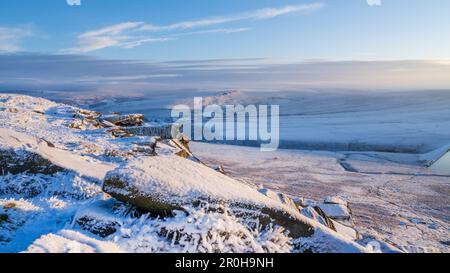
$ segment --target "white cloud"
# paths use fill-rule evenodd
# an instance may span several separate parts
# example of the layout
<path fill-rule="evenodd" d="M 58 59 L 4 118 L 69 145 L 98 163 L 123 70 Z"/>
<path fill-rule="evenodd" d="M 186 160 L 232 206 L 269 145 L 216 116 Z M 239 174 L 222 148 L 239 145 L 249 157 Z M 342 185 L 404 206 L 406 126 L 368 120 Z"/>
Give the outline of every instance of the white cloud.
<path fill-rule="evenodd" d="M 262 20 L 269 19 L 280 16 L 289 14 L 300 13 L 305 13 L 315 11 L 320 9 L 325 5 L 321 3 L 313 3 L 309 4 L 291 6 L 287 6 L 280 8 L 266 8 L 244 13 L 218 17 L 189 21 L 180 22 L 168 25 L 154 25 L 148 24 L 144 25 L 139 29 L 146 31 L 152 31 L 156 32 L 165 31 L 182 30 L 209 26 L 242 21 Z"/>
<path fill-rule="evenodd" d="M 0 52 L 16 52 L 22 50 L 22 46 L 21 45 L 24 38 L 30 37 L 34 35 L 32 28 L 28 26 L 24 27 L 4 27 L 0 26 Z"/>
<path fill-rule="evenodd" d="M 190 35 L 207 34 L 212 34 L 216 33 L 221 34 L 228 34 L 246 32 L 251 30 L 250 28 L 246 28 L 242 27 L 244 28 L 228 28 L 212 29 L 196 31 L 187 32 L 177 33 L 170 35 L 171 37 L 184 36 Z"/>
<path fill-rule="evenodd" d="M 177 61 L 158 63 L 141 60 L 107 60 L 77 55 L 15 54 L 0 54 L 0 81 L 6 89 L 27 90 L 107 91 L 128 92 L 155 91 L 204 90 L 221 90 L 225 89 L 281 91 L 296 91 L 306 89 L 358 89 L 362 91 L 370 89 L 413 90 L 450 89 L 450 65 L 446 65 L 448 60 L 374 61 L 313 61 L 297 62 L 268 59 L 230 59 Z"/>
<path fill-rule="evenodd" d="M 302 14 L 314 11 L 323 8 L 322 2 L 302 5 L 287 6 L 280 8 L 269 8 L 261 9 L 249 12 L 225 16 L 188 21 L 185 21 L 167 25 L 157 25 L 147 24 L 143 22 L 125 22 L 86 32 L 78 36 L 78 45 L 74 48 L 64 50 L 64 52 L 79 53 L 85 53 L 111 47 L 127 48 L 134 48 L 149 43 L 169 41 L 175 39 L 172 37 L 195 34 L 220 33 L 228 34 L 248 31 L 250 28 L 233 28 L 207 29 L 191 32 L 167 33 L 175 31 L 182 31 L 197 28 L 202 28 L 229 23 L 248 21 L 266 20 L 272 18 L 290 14 Z M 149 34 L 155 35 L 157 33 L 166 33 L 165 37 L 154 37 Z"/>
<path fill-rule="evenodd" d="M 101 82 L 122 82 L 150 80 L 154 79 L 169 78 L 173 78 L 180 77 L 183 75 L 179 74 L 151 74 L 147 75 L 143 75 L 121 76 L 94 76 L 82 77 L 73 81 L 81 83 L 86 82 L 98 83 Z"/>
<path fill-rule="evenodd" d="M 148 38 L 144 39 L 136 40 L 126 42 L 121 44 L 120 47 L 128 49 L 137 47 L 147 43 L 165 42 L 166 41 L 174 40 L 174 38 Z"/>
<path fill-rule="evenodd" d="M 382 4 L 382 0 L 366 0 L 368 5 L 371 6 L 381 6 Z"/>
<path fill-rule="evenodd" d="M 124 32 L 134 30 L 138 27 L 144 24 L 140 22 L 126 22 L 91 31 L 86 32 L 78 36 L 78 43 L 77 47 L 65 50 L 65 52 L 76 53 L 84 53 L 98 50 L 111 47 L 117 47 L 129 49 L 148 43 L 162 42 L 164 41 L 173 40 L 173 38 L 154 38 L 138 36 L 134 35 L 135 36 L 124 35 Z"/>
<path fill-rule="evenodd" d="M 66 0 L 67 4 L 70 6 L 80 6 L 81 4 L 81 0 Z"/>
<path fill-rule="evenodd" d="M 126 23 L 122 23 L 110 26 L 95 30 L 83 33 L 78 37 L 83 38 L 92 38 L 104 35 L 118 35 L 127 30 L 134 29 L 137 27 L 141 26 L 145 23 L 139 22 L 124 22 Z"/>

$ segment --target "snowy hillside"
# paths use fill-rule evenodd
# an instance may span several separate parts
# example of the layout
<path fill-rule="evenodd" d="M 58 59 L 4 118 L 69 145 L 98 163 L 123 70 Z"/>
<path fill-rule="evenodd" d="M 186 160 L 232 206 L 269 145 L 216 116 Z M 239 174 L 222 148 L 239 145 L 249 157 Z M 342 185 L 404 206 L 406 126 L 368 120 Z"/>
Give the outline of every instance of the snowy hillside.
<path fill-rule="evenodd" d="M 254 183 L 240 181 L 204 165 L 191 151 L 186 138 L 169 139 L 159 138 L 168 126 L 143 123 L 143 116 L 94 112 L 37 98 L 14 95 L 0 95 L 0 252 L 252 252 L 371 252 L 380 250 L 364 241 L 355 229 L 349 204 L 337 198 L 329 198 L 321 202 L 310 203 L 302 201 L 304 196 L 291 196 L 256 187 Z M 146 132 L 139 136 L 130 132 Z M 135 130 L 143 126 L 146 130 Z"/>
<path fill-rule="evenodd" d="M 215 92 L 182 92 L 177 95 L 170 94 L 162 98 L 161 93 L 155 92 L 144 95 L 139 100 L 131 99 L 109 103 L 93 104 L 91 108 L 100 111 L 119 111 L 138 112 L 163 119 L 170 117 L 170 110 L 172 105 L 183 104 L 193 107 L 193 96 L 202 96 L 204 105 L 218 104 L 223 106 L 240 104 L 245 105 L 280 105 L 280 132 L 281 148 L 290 149 L 295 149 L 345 151 L 364 151 L 426 153 L 439 148 L 450 143 L 450 94 L 449 90 L 426 91 L 396 91 L 392 92 L 367 90 L 355 91 L 329 90 L 305 90 L 288 92 L 245 92 L 241 91 Z"/>

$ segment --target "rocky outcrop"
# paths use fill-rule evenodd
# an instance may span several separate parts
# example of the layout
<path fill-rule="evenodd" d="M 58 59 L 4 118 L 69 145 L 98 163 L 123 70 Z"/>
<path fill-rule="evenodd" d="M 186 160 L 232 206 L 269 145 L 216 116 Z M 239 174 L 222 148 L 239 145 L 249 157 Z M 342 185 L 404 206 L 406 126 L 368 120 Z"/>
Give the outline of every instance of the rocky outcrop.
<path fill-rule="evenodd" d="M 108 201 L 100 200 L 102 201 L 97 201 L 90 206 L 84 208 L 77 212 L 76 217 L 75 215 L 74 223 L 84 230 L 101 237 L 105 238 L 115 233 L 120 228 L 120 224 L 118 219 L 114 215 L 114 206 L 118 204 L 113 200 L 106 200 Z"/>
<path fill-rule="evenodd" d="M 195 206 L 201 203 L 214 204 L 226 204 L 237 214 L 250 211 L 253 216 L 259 220 L 262 225 L 277 224 L 284 227 L 291 232 L 292 236 L 308 236 L 312 235 L 314 228 L 295 208 L 272 199 L 260 193 L 255 189 L 243 184 L 201 164 L 175 156 L 160 156 L 135 160 L 107 174 L 103 187 L 104 191 L 119 200 L 129 203 L 153 213 L 166 216 L 171 214 L 174 210 L 182 210 L 186 206 Z"/>
<path fill-rule="evenodd" d="M 353 217 L 352 216 L 352 212 L 349 206 L 348 202 L 336 197 L 327 197 L 323 203 L 317 204 L 317 208 L 321 210 L 327 217 L 348 227 L 354 227 Z"/>
<path fill-rule="evenodd" d="M 116 164 L 94 161 L 95 160 L 87 161 L 80 156 L 75 154 L 70 151 L 56 148 L 50 143 L 25 134 L 8 129 L 0 128 L 0 175 L 11 173 L 11 174 L 28 173 L 54 174 L 58 172 L 69 171 L 73 171 L 82 176 L 90 177 L 95 179 L 102 180 L 107 172 L 116 167 Z"/>
<path fill-rule="evenodd" d="M 279 210 L 267 208 L 262 208 L 261 210 L 262 214 L 259 219 L 262 226 L 277 225 L 282 227 L 287 230 L 292 238 L 302 238 L 309 237 L 313 236 L 315 231 L 317 227 L 315 227 L 309 223 L 305 221 L 300 220 L 295 216 L 287 212 Z"/>
<path fill-rule="evenodd" d="M 1 142 L 0 147 L 0 176 L 8 173 L 12 174 L 27 173 L 39 174 L 37 173 L 46 174 L 53 174 L 64 170 L 64 169 L 54 164 L 39 154 L 30 150 L 26 147 L 22 147 L 10 145 L 8 140 L 8 136 L 5 134 L 0 137 Z M 45 141 L 41 141 L 41 144 L 50 147 L 54 147 L 54 145 L 49 142 Z"/>
<path fill-rule="evenodd" d="M 352 213 L 348 202 L 337 197 L 328 197 L 322 202 L 318 202 L 311 200 L 306 200 L 302 198 L 296 198 L 296 200 L 303 200 L 300 203 L 300 212 L 305 216 L 324 225 L 342 235 L 347 237 L 353 241 L 361 239 L 361 236 L 357 230 L 355 230 Z"/>
<path fill-rule="evenodd" d="M 284 204 L 296 209 L 299 209 L 301 214 L 321 224 L 338 233 L 347 237 L 352 240 L 357 240 L 361 238 L 360 234 L 354 229 L 351 213 L 351 211 L 348 206 L 348 202 L 336 197 L 327 197 L 323 203 L 318 203 L 311 200 L 309 202 L 302 198 L 291 198 L 285 194 L 261 187 L 258 191 L 272 199 L 277 200 Z M 281 226 L 285 226 L 289 225 L 289 221 L 286 222 L 282 221 L 277 221 Z M 308 229 L 299 230 L 301 234 L 305 234 Z M 320 208 L 323 207 L 327 209 L 328 214 Z M 271 219 L 276 219 L 273 214 Z"/>
<path fill-rule="evenodd" d="M 112 195 L 125 195 L 138 198 L 143 197 L 152 199 L 150 205 L 139 204 L 142 208 L 154 209 L 153 203 L 162 203 L 171 209 L 191 204 L 199 200 L 217 201 L 215 202 L 228 201 L 251 206 L 260 206 L 267 205 L 282 208 L 288 208 L 285 206 L 259 193 L 251 187 L 219 173 L 201 164 L 176 156 L 159 156 L 155 157 L 142 158 L 129 161 L 114 171 L 108 173 L 105 179 L 104 188 L 105 192 Z M 132 201 L 135 203 L 140 201 Z"/>
<path fill-rule="evenodd" d="M 123 128 L 124 132 L 128 133 L 129 134 L 140 136 L 151 136 L 149 137 L 157 136 L 162 138 L 163 139 L 175 139 L 179 137 L 180 135 L 180 126 L 176 124 L 169 124 L 167 125 L 154 125 L 156 126 L 149 125 L 139 126 L 127 127 Z"/>
<path fill-rule="evenodd" d="M 274 200 L 281 202 L 281 203 L 290 207 L 294 209 L 294 210 L 298 210 L 299 209 L 297 205 L 292 198 L 282 193 L 276 192 L 272 190 L 264 188 L 260 188 L 258 191 L 262 194 Z"/>
<path fill-rule="evenodd" d="M 106 121 L 113 124 L 117 126 L 129 127 L 130 126 L 142 126 L 144 123 L 144 115 L 140 114 L 131 114 L 129 115 L 112 115 L 102 116 L 102 120 Z"/>
<path fill-rule="evenodd" d="M 5 174 L 9 173 L 13 174 L 26 173 L 24 172 L 36 174 L 38 173 L 45 174 L 53 174 L 64 170 L 64 169 L 53 164 L 48 160 L 44 158 L 38 154 L 23 150 L 5 149 L 0 149 L 0 174 Z"/>
<path fill-rule="evenodd" d="M 220 166 L 216 166 L 214 169 L 220 173 L 226 175 L 225 167 L 222 165 L 218 165 Z"/>
<path fill-rule="evenodd" d="M 304 207 L 306 208 L 302 208 L 301 211 L 302 215 L 303 215 L 324 225 L 333 230 L 336 231 L 336 229 L 332 221 L 327 217 L 323 213 L 323 212 L 312 207 Z"/>
<path fill-rule="evenodd" d="M 182 210 L 181 206 L 174 203 L 169 202 L 165 202 L 156 196 L 156 194 L 151 194 L 140 191 L 138 188 L 131 185 L 124 179 L 117 175 L 109 174 L 106 178 L 103 187 L 103 191 L 108 194 L 120 201 L 134 205 L 147 211 L 154 214 L 166 216 L 171 215 L 174 210 Z"/>

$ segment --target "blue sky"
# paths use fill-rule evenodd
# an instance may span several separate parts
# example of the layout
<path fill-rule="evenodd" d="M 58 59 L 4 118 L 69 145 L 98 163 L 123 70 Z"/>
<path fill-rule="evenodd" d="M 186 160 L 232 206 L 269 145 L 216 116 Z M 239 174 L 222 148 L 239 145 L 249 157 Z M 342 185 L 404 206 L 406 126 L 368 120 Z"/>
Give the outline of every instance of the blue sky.
<path fill-rule="evenodd" d="M 189 90 L 281 90 L 291 91 L 308 89 L 397 90 L 450 89 L 450 1 L 444 0 L 180 0 L 81 0 L 81 6 L 69 6 L 66 0 L 5 0 L 0 2 L 0 91 L 28 90 L 106 92 L 119 93 Z"/>
<path fill-rule="evenodd" d="M 381 5 L 368 5 L 367 0 L 320 0 L 316 1 L 288 0 L 226 0 L 168 0 L 160 1 L 138 0 L 81 0 L 81 6 L 69 6 L 65 0 L 15 0 L 11 1 L 0 1 L 0 51 L 7 52 L 21 51 L 54 54 L 79 54 L 111 59 L 132 59 L 161 61 L 238 58 L 269 58 L 277 60 L 299 61 L 311 59 L 334 60 L 395 60 L 450 59 L 450 0 L 381 0 Z"/>

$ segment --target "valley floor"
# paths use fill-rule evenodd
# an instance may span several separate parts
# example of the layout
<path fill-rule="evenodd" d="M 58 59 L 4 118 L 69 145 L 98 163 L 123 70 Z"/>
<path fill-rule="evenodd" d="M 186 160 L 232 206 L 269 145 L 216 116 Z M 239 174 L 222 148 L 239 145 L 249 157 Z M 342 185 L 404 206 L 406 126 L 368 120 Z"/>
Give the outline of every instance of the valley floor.
<path fill-rule="evenodd" d="M 319 199 L 325 196 L 339 196 L 350 201 L 355 218 L 356 225 L 361 233 L 368 237 L 385 240 L 408 252 L 450 252 L 450 180 L 448 176 L 434 174 L 417 163 L 418 155 L 377 153 L 345 153 L 280 150 L 276 152 L 264 153 L 257 148 L 199 143 L 192 143 L 192 150 L 203 161 L 211 165 L 223 165 L 227 173 L 233 177 L 249 183 L 257 183 L 293 196 L 302 196 Z"/>

